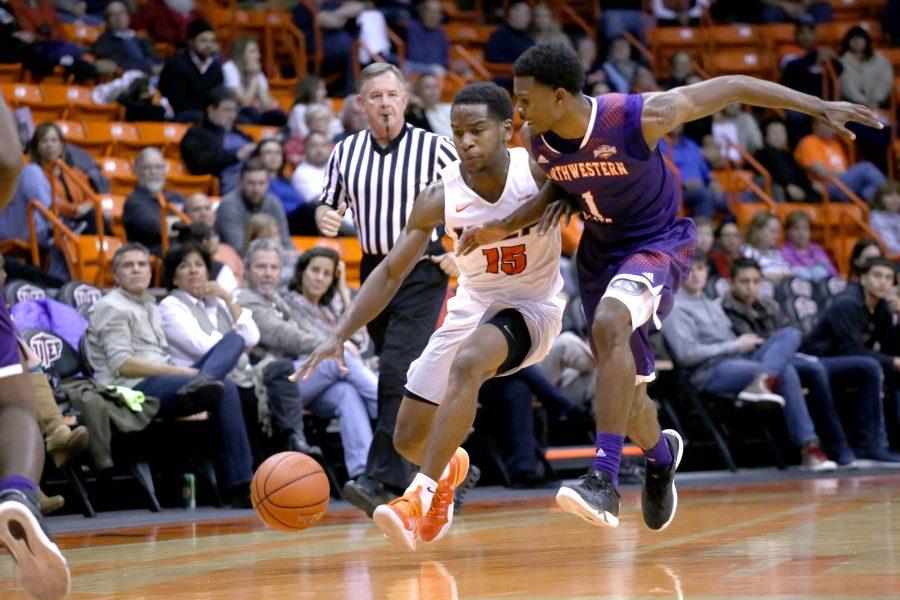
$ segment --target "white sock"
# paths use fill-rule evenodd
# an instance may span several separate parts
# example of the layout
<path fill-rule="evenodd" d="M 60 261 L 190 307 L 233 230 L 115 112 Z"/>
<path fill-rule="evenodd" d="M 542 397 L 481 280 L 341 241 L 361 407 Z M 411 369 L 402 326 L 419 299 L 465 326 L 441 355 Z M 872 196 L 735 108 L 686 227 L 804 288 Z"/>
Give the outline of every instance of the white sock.
<path fill-rule="evenodd" d="M 413 493 L 419 496 L 422 508 L 423 515 L 427 514 L 432 502 L 432 500 L 438 484 L 432 479 L 421 473 L 417 473 L 409 487 L 407 488 L 406 493 Z"/>

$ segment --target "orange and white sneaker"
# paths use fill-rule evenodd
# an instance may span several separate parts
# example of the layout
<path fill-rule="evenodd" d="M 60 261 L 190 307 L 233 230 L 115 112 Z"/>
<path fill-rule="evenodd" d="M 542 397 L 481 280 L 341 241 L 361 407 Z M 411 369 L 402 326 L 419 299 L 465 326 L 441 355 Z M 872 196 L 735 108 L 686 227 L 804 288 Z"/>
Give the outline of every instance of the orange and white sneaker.
<path fill-rule="evenodd" d="M 440 479 L 428 512 L 421 520 L 419 527 L 419 539 L 425 543 L 433 543 L 442 539 L 448 530 L 452 522 L 454 510 L 454 493 L 457 488 L 465 480 L 469 470 L 469 457 L 466 451 L 460 447 L 456 451 L 449 464 L 449 471 L 446 477 Z"/>
<path fill-rule="evenodd" d="M 416 551 L 416 539 L 422 517 L 422 507 L 419 495 L 414 492 L 408 492 L 402 496 L 388 503 L 378 506 L 373 513 L 373 519 L 376 525 L 390 542 L 396 547 L 403 550 Z"/>

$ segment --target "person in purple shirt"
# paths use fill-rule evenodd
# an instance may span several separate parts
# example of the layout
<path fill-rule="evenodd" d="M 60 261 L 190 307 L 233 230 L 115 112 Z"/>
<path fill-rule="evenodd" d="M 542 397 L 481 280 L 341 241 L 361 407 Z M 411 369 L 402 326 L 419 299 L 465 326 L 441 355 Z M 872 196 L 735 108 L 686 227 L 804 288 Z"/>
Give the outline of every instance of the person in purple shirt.
<path fill-rule="evenodd" d="M 608 94 L 593 98 L 582 95 L 584 74 L 576 54 L 566 44 L 539 44 L 525 52 L 514 64 L 514 85 L 518 111 L 525 122 L 520 136 L 537 164 L 550 176 L 543 189 L 507 218 L 466 230 L 458 245 L 463 256 L 482 244 L 497 243 L 515 231 L 539 221 L 539 231 L 548 231 L 571 206 L 564 196 L 573 196 L 586 224 L 577 254 L 581 298 L 587 322 L 592 323 L 591 340 L 598 368 L 595 404 L 597 423 L 596 453 L 593 465 L 577 485 L 563 486 L 556 495 L 559 506 L 595 525 L 616 527 L 619 513 L 618 470 L 626 434 L 644 450 L 647 466 L 642 495 L 643 520 L 653 530 L 665 529 L 674 517 L 678 499 L 673 480 L 684 448 L 679 434 L 671 430 L 661 431 L 654 404 L 646 394 L 646 384 L 655 378 L 653 353 L 648 341 L 651 322 L 655 329 L 672 309 L 674 296 L 689 271 L 696 235 L 692 220 L 678 217 L 679 196 L 674 175 L 664 163 L 657 142 L 679 125 L 714 114 L 732 102 L 798 111 L 822 119 L 853 139 L 845 125 L 849 120 L 881 128 L 868 108 L 845 102 L 828 102 L 770 82 L 739 75 L 718 77 L 668 91 L 642 94 Z"/>
<path fill-rule="evenodd" d="M 818 244 L 811 242 L 811 219 L 807 213 L 799 210 L 788 214 L 785 224 L 785 228 L 787 240 L 781 248 L 781 255 L 791 267 L 791 274 L 812 281 L 817 281 L 834 276 L 839 276 L 839 272 L 823 248 Z"/>
<path fill-rule="evenodd" d="M 693 211 L 693 215 L 711 218 L 716 207 L 716 194 L 711 185 L 710 167 L 709 163 L 702 153 L 699 145 L 691 139 L 683 134 L 684 126 L 678 126 L 670 133 L 671 145 L 667 144 L 663 138 L 659 142 L 659 146 L 662 153 L 670 159 L 679 171 L 681 178 L 684 205 Z"/>

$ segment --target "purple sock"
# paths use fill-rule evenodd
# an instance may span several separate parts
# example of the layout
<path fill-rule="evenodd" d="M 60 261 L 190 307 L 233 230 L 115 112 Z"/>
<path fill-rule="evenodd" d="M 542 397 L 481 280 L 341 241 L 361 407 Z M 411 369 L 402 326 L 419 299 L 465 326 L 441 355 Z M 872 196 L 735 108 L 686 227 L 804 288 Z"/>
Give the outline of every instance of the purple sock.
<path fill-rule="evenodd" d="M 0 480 L 0 491 L 10 489 L 14 489 L 23 493 L 32 503 L 37 504 L 38 500 L 38 488 L 36 484 L 26 477 L 18 476 L 10 476 Z"/>
<path fill-rule="evenodd" d="M 598 433 L 596 436 L 596 441 L 595 445 L 597 450 L 593 463 L 593 468 L 608 473 L 611 477 L 613 486 L 618 492 L 618 476 L 621 457 L 625 436 L 616 434 L 606 433 Z"/>
<path fill-rule="evenodd" d="M 660 434 L 659 440 L 651 449 L 643 451 L 644 456 L 648 463 L 647 467 L 658 469 L 669 466 L 674 460 L 668 443 L 662 434 Z"/>

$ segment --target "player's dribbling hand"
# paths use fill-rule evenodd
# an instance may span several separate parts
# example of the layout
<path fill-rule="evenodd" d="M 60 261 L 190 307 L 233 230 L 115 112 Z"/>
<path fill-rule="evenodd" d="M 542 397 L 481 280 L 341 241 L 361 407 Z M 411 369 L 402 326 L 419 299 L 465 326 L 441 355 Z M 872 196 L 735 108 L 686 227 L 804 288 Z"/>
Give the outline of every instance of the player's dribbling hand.
<path fill-rule="evenodd" d="M 873 111 L 862 105 L 840 101 L 835 102 L 825 102 L 824 115 L 820 118 L 828 123 L 842 135 L 846 136 L 851 140 L 855 140 L 856 135 L 846 127 L 846 122 L 857 122 L 867 126 L 882 129 L 884 125 L 878 119 Z"/>
<path fill-rule="evenodd" d="M 313 352 L 301 366 L 288 379 L 293 382 L 300 380 L 308 381 L 321 363 L 327 360 L 335 360 L 343 372 L 350 370 L 346 367 L 344 360 L 344 345 L 339 339 L 330 334 Z"/>
<path fill-rule="evenodd" d="M 538 226 L 538 231 L 539 235 L 545 235 L 552 229 L 558 226 L 560 219 L 565 218 L 564 228 L 568 226 L 575 211 L 570 203 L 562 199 L 553 202 L 547 206 L 541 219 Z"/>
<path fill-rule="evenodd" d="M 337 210 L 328 210 L 322 213 L 318 221 L 317 225 L 321 234 L 328 237 L 336 237 L 343 221 L 343 217 L 347 207 L 346 202 L 341 202 Z"/>
<path fill-rule="evenodd" d="M 497 220 L 492 220 L 482 225 L 468 228 L 464 231 L 458 243 L 457 254 L 461 256 L 465 256 L 480 246 L 496 243 L 506 238 L 509 234 L 501 221 Z"/>

